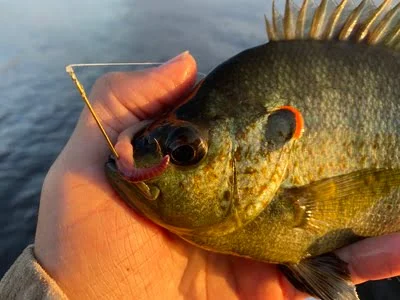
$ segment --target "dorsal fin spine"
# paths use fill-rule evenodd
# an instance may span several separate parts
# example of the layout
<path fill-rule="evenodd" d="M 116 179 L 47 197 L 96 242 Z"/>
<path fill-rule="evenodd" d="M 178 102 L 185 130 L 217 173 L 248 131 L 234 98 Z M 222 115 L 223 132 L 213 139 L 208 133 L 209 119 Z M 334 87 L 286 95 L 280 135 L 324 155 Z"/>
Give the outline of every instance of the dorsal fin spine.
<path fill-rule="evenodd" d="M 273 0 L 272 3 L 272 15 L 273 21 L 272 23 L 273 29 L 276 35 L 277 39 L 279 39 L 281 38 L 278 30 L 278 26 L 277 23 L 278 19 L 278 15 L 275 4 L 275 0 Z"/>
<path fill-rule="evenodd" d="M 372 14 L 361 28 L 358 34 L 357 35 L 356 40 L 359 42 L 363 40 L 367 36 L 370 29 L 379 16 L 383 13 L 385 9 L 392 1 L 393 0 L 384 0 L 381 5 L 377 8 L 374 14 Z"/>
<path fill-rule="evenodd" d="M 400 44 L 399 39 L 400 41 L 400 21 L 399 23 L 394 30 L 390 33 L 386 39 L 385 44 L 390 47 L 391 46 L 396 46 L 397 42 L 398 43 Z"/>
<path fill-rule="evenodd" d="M 306 19 L 309 0 L 304 0 L 303 4 L 299 12 L 297 21 L 296 26 L 296 36 L 298 36 L 300 38 L 304 38 L 305 24 Z"/>
<path fill-rule="evenodd" d="M 310 34 L 311 38 L 318 39 L 320 39 L 320 35 L 321 29 L 322 28 L 326 13 L 327 5 L 327 0 L 322 0 L 318 8 L 317 9 L 313 20 Z"/>
<path fill-rule="evenodd" d="M 398 12 L 400 8 L 400 3 L 393 8 L 393 9 L 388 12 L 380 23 L 371 34 L 368 40 L 369 44 L 375 44 L 379 42 L 382 39 L 385 32 L 389 25 Z"/>
<path fill-rule="evenodd" d="M 349 0 L 342 0 L 342 1 L 336 8 L 329 21 L 328 22 L 325 33 L 324 34 L 324 39 L 331 39 L 335 31 L 337 24 L 339 20 L 348 1 Z"/>
<path fill-rule="evenodd" d="M 291 40 L 295 38 L 295 33 L 293 27 L 293 13 L 291 8 L 292 6 L 292 0 L 286 0 L 285 12 L 284 19 L 284 31 L 285 39 L 287 40 Z"/>
<path fill-rule="evenodd" d="M 362 0 L 362 1 L 356 9 L 351 13 L 341 31 L 339 34 L 339 40 L 348 40 L 361 15 L 363 9 L 366 3 L 366 0 Z"/>
<path fill-rule="evenodd" d="M 296 7 L 293 0 L 285 0 L 286 5 L 283 17 L 279 14 L 276 3 L 276 0 L 272 0 L 272 20 L 265 19 L 266 30 L 270 40 L 274 41 L 300 39 L 329 40 L 341 40 L 346 41 L 350 40 L 355 43 L 362 43 L 372 45 L 379 44 L 389 48 L 397 50 L 400 46 L 400 35 L 399 31 L 400 25 L 400 0 L 395 0 L 396 5 L 391 6 L 392 0 L 381 0 L 379 6 L 376 6 L 373 0 L 363 0 L 359 1 L 349 0 L 319 0 L 317 5 L 314 0 L 302 0 L 301 7 Z"/>
<path fill-rule="evenodd" d="M 268 36 L 270 41 L 272 41 L 277 40 L 277 36 L 275 30 L 274 32 L 273 26 L 269 23 L 268 19 L 265 14 L 264 16 L 265 24 L 267 35 Z"/>

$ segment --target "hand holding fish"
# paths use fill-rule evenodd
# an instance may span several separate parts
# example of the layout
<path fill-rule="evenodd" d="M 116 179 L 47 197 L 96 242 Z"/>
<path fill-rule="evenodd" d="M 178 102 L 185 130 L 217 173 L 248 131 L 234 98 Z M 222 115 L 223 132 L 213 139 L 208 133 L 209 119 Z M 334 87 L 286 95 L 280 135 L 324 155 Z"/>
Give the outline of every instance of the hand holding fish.
<path fill-rule="evenodd" d="M 96 299 L 100 297 L 111 299 L 124 298 L 173 299 L 197 297 L 211 299 L 224 299 L 255 296 L 262 298 L 269 294 L 274 299 L 282 298 L 282 285 L 286 288 L 285 295 L 295 295 L 296 291 L 280 276 L 275 266 L 253 261 L 206 252 L 183 241 L 138 215 L 120 201 L 105 179 L 103 166 L 110 152 L 89 113 L 85 108 L 70 140 L 47 175 L 42 193 L 38 226 L 35 244 L 35 254 L 42 265 L 71 299 Z M 100 115 L 113 142 L 115 142 L 119 133 L 141 120 L 153 117 L 167 107 L 174 105 L 189 92 L 196 78 L 196 65 L 194 59 L 186 52 L 171 62 L 158 68 L 136 73 L 118 73 L 107 75 L 96 82 L 91 94 L 95 109 Z"/>
<path fill-rule="evenodd" d="M 119 297 L 126 298 L 156 298 L 172 299 L 197 297 L 207 299 L 293 299 L 305 296 L 291 286 L 275 265 L 204 251 L 183 241 L 138 215 L 118 200 L 105 178 L 103 164 L 110 153 L 86 108 L 82 114 L 74 133 L 48 174 L 43 187 L 35 249 L 38 260 L 71 299 L 97 298 L 101 296 L 110 299 Z M 97 81 L 90 96 L 114 143 L 119 133 L 143 119 L 151 118 L 162 112 L 164 108 L 175 105 L 190 91 L 196 76 L 196 64 L 191 56 L 185 53 L 166 65 L 142 72 L 109 74 Z M 339 256 L 349 263 L 356 282 L 400 275 L 400 236 L 392 235 L 359 242 L 339 251 Z"/>

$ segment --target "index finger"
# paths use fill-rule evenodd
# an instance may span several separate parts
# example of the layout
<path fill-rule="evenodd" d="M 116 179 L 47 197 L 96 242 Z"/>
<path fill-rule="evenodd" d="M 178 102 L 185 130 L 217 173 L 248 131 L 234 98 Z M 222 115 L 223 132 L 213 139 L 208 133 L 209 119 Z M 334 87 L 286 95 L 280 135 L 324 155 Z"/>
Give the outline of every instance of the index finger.
<path fill-rule="evenodd" d="M 400 234 L 392 234 L 388 235 L 366 239 L 338 250 L 336 253 L 341 259 L 348 263 L 349 269 L 354 283 L 357 284 L 370 280 L 376 280 L 383 279 L 400 275 Z"/>

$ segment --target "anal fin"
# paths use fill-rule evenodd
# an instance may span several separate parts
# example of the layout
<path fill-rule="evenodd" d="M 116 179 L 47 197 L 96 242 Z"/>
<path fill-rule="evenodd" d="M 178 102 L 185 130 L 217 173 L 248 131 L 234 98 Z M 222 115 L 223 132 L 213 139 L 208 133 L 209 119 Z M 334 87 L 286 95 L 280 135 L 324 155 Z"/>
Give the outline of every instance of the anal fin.
<path fill-rule="evenodd" d="M 316 257 L 304 259 L 297 264 L 280 265 L 280 270 L 293 285 L 293 286 L 299 290 L 307 293 L 314 297 L 317 297 L 323 300 L 359 300 L 355 287 L 350 278 L 350 274 L 348 270 L 347 263 L 343 261 L 334 254 L 332 253 L 328 253 Z"/>

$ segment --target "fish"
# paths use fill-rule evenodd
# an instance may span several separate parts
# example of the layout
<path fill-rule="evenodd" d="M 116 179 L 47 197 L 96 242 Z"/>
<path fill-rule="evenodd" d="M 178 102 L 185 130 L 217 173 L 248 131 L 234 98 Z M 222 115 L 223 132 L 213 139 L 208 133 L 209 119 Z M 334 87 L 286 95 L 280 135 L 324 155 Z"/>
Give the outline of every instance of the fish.
<path fill-rule="evenodd" d="M 123 200 L 137 212 L 186 241 L 209 251 L 249 258 L 259 261 L 278 264 L 281 271 L 297 289 L 324 300 L 343 299 L 358 299 L 347 264 L 334 254 L 335 250 L 365 238 L 398 232 L 400 227 L 400 5 L 384 0 L 377 6 L 372 1 L 363 0 L 357 4 L 346 0 L 340 2 L 323 0 L 317 5 L 307 0 L 303 0 L 300 7 L 287 0 L 282 17 L 273 1 L 272 16 L 264 18 L 269 42 L 243 51 L 219 65 L 198 83 L 184 102 L 156 120 L 125 130 L 120 137 L 115 148 L 124 150 L 118 159 L 111 155 L 104 168 L 109 182 Z"/>

